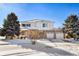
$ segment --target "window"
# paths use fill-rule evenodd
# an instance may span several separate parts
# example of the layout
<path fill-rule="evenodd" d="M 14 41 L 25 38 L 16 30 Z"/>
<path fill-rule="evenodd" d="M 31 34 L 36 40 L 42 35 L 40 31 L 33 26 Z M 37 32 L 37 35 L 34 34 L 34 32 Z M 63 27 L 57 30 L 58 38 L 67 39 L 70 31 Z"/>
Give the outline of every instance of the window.
<path fill-rule="evenodd" d="M 42 27 L 47 27 L 47 24 L 43 23 Z"/>
<path fill-rule="evenodd" d="M 22 24 L 23 27 L 25 27 L 25 24 Z"/>
<path fill-rule="evenodd" d="M 22 24 L 23 27 L 30 27 L 32 25 L 30 24 Z"/>
<path fill-rule="evenodd" d="M 27 27 L 30 27 L 32 25 L 30 24 L 26 24 Z"/>

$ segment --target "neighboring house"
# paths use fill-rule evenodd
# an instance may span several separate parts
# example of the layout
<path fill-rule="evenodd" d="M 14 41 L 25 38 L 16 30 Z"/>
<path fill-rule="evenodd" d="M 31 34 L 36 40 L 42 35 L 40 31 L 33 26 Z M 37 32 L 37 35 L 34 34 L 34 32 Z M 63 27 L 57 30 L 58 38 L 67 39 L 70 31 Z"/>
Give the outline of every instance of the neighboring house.
<path fill-rule="evenodd" d="M 34 19 L 35 20 L 22 21 L 20 24 L 21 29 L 25 29 L 25 30 L 29 29 L 33 29 L 44 30 L 52 30 L 53 28 L 53 22 L 48 20 L 44 20 Z"/>

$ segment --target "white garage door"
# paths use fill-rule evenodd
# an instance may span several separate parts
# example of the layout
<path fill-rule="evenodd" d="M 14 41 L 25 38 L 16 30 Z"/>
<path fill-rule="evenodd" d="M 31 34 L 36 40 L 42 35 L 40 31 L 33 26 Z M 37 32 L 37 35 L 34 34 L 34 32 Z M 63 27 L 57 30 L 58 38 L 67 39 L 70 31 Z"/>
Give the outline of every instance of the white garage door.
<path fill-rule="evenodd" d="M 54 38 L 54 33 L 47 33 L 47 38 Z"/>
<path fill-rule="evenodd" d="M 60 33 L 56 33 L 56 38 L 59 39 L 63 39 L 63 33 L 59 32 Z"/>

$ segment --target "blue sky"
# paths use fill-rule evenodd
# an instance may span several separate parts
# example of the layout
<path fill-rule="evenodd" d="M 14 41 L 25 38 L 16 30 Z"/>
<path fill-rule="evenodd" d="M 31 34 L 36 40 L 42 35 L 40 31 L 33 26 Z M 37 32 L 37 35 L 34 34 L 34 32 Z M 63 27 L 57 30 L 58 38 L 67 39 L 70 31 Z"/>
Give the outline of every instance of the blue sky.
<path fill-rule="evenodd" d="M 12 13 L 10 12 L 14 12 L 18 17 L 18 20 L 21 21 L 30 20 L 37 19 L 41 19 L 50 20 L 54 22 L 54 27 L 62 27 L 62 25 L 64 22 L 64 21 L 69 15 L 74 14 L 78 15 L 79 17 L 79 4 L 75 3 L 76 4 L 71 3 L 73 4 L 67 3 L 62 3 L 64 4 L 60 3 L 12 3 L 14 4 L 10 3 L 0 3 L 0 26 L 1 28 L 4 20 L 5 17 L 6 19 L 7 14 Z"/>

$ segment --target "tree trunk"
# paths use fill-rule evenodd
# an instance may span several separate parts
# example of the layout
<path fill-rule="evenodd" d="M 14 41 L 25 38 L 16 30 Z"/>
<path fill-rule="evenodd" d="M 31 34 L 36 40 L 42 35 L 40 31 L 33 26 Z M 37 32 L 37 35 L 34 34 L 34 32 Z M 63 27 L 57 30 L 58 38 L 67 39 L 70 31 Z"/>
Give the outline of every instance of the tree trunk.
<path fill-rule="evenodd" d="M 18 34 L 17 39 L 19 39 L 19 35 Z"/>
<path fill-rule="evenodd" d="M 5 39 L 7 39 L 9 37 L 6 35 Z"/>
<path fill-rule="evenodd" d="M 14 35 L 13 37 L 12 35 L 10 39 L 13 39 Z"/>

